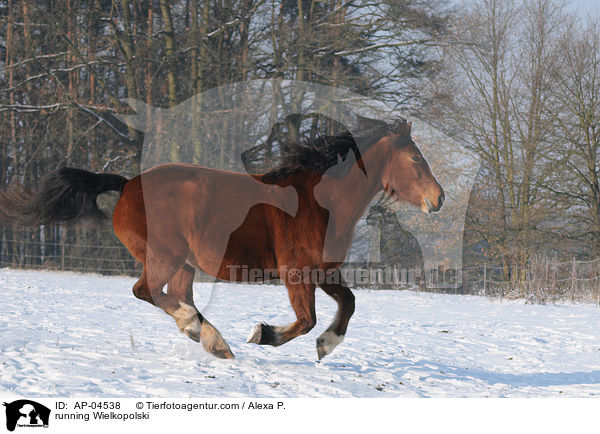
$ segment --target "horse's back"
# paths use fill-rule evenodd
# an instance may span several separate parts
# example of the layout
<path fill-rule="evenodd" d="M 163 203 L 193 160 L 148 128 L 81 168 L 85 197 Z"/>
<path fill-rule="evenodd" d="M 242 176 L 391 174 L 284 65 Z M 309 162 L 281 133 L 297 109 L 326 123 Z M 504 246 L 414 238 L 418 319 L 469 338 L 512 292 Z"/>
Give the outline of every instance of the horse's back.
<path fill-rule="evenodd" d="M 113 216 L 113 222 L 116 234 L 138 259 L 146 254 L 136 253 L 140 242 L 151 240 L 152 245 L 164 252 L 180 255 L 185 254 L 189 263 L 211 275 L 227 279 L 223 270 L 224 264 L 249 263 L 261 267 L 274 265 L 272 241 L 269 236 L 274 225 L 281 226 L 291 215 L 295 215 L 298 207 L 298 196 L 294 187 L 263 184 L 257 176 L 214 169 L 188 164 L 164 164 L 151 169 L 134 178 L 126 184 Z"/>

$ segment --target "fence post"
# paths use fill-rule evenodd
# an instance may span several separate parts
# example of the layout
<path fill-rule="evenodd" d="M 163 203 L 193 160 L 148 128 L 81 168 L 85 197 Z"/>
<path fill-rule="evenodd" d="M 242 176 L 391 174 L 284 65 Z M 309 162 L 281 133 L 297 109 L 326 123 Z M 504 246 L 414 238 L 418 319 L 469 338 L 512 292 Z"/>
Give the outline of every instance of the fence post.
<path fill-rule="evenodd" d="M 486 294 L 487 282 L 487 267 L 485 261 L 484 263 L 484 272 L 483 285 L 484 295 Z"/>
<path fill-rule="evenodd" d="M 59 231 L 59 235 L 61 242 L 60 246 L 61 250 L 61 270 L 63 270 L 64 272 L 65 266 L 65 229 L 61 224 Z"/>
<path fill-rule="evenodd" d="M 560 292 L 561 290 L 560 285 L 558 281 L 558 272 L 559 266 L 557 258 L 555 256 L 554 271 L 554 279 L 556 292 Z"/>
<path fill-rule="evenodd" d="M 571 293 L 571 297 L 572 301 L 574 299 L 574 295 L 576 283 L 576 261 L 574 257 L 572 260 L 572 276 Z"/>
<path fill-rule="evenodd" d="M 456 265 L 455 268 L 455 294 L 459 293 L 458 292 L 458 286 L 459 272 L 458 265 Z"/>
<path fill-rule="evenodd" d="M 598 262 L 598 275 L 596 276 L 598 279 L 598 286 L 597 290 L 598 292 L 597 297 L 598 301 L 598 305 L 600 305 L 600 262 Z"/>

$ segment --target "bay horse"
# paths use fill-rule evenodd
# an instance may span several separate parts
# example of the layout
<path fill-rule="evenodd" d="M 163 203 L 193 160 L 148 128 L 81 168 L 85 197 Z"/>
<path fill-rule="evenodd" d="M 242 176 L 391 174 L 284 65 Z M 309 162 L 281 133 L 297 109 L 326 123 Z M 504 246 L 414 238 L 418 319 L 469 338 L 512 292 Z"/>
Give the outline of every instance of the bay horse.
<path fill-rule="evenodd" d="M 354 134 L 347 132 L 289 145 L 278 167 L 260 175 L 250 175 L 185 164 L 167 164 L 156 166 L 131 179 L 112 174 L 97 174 L 77 169 L 63 168 L 47 176 L 35 192 L 16 184 L 0 195 L 0 220 L 22 226 L 69 222 L 87 218 L 101 219 L 103 214 L 96 205 L 97 195 L 109 191 L 121 192 L 112 217 L 114 232 L 135 258 L 143 264 L 142 275 L 132 288 L 135 297 L 157 306 L 173 317 L 180 330 L 218 358 L 234 358 L 231 349 L 218 331 L 195 307 L 193 299 L 193 282 L 196 267 L 217 279 L 241 282 L 246 279 L 239 269 L 275 270 L 269 278 L 280 278 L 286 285 L 296 320 L 285 326 L 257 324 L 247 341 L 261 345 L 279 346 L 300 335 L 308 333 L 316 324 L 315 291 L 317 285 L 337 302 L 337 313 L 332 323 L 317 339 L 317 355 L 320 360 L 342 342 L 355 309 L 355 299 L 339 271 L 351 243 L 355 225 L 375 195 L 382 190 L 393 199 L 409 203 L 428 213 L 439 211 L 444 203 L 444 192 L 422 154 L 411 138 L 411 124 L 402 118 L 393 124 L 359 117 L 359 127 Z M 298 277 L 298 270 L 326 272 L 327 279 L 318 281 Z"/>

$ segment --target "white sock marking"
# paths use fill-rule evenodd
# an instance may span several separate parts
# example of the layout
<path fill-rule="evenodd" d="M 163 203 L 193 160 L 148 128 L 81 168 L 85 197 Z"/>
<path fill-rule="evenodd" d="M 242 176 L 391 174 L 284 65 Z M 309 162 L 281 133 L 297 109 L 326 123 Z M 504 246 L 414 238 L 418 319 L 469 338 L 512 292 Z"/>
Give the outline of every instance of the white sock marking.
<path fill-rule="evenodd" d="M 199 340 L 201 325 L 197 315 L 198 313 L 194 307 L 183 302 L 179 301 L 180 307 L 172 314 L 178 326 L 183 333 L 195 340 Z"/>
<path fill-rule="evenodd" d="M 323 355 L 323 356 L 331 353 L 344 339 L 344 335 L 337 335 L 332 331 L 326 331 L 319 336 L 318 342 L 321 342 L 323 344 L 318 346 Z"/>

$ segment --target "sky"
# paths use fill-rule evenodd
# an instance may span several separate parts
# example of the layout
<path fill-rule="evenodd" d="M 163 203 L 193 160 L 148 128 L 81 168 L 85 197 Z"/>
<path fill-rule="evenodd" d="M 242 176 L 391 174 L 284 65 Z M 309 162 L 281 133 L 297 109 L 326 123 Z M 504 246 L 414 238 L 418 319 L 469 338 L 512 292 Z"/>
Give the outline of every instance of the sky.
<path fill-rule="evenodd" d="M 600 0 L 564 0 L 568 9 L 573 11 L 577 11 L 582 15 L 580 16 L 585 16 L 589 13 L 596 13 L 600 16 Z M 469 1 L 467 0 L 455 0 L 454 3 L 457 4 L 461 3 L 463 1 Z"/>
<path fill-rule="evenodd" d="M 585 16 L 588 12 L 596 12 L 596 13 L 600 12 L 600 0 L 567 0 L 568 8 L 580 11 Z"/>

